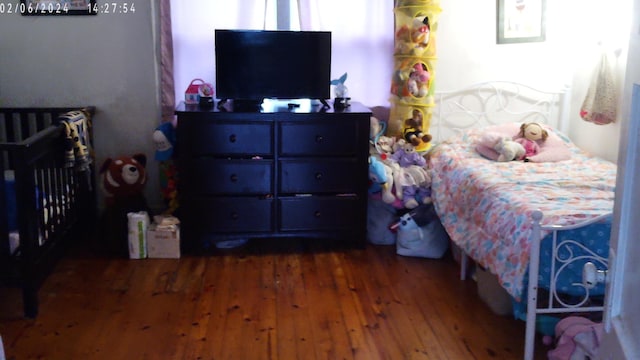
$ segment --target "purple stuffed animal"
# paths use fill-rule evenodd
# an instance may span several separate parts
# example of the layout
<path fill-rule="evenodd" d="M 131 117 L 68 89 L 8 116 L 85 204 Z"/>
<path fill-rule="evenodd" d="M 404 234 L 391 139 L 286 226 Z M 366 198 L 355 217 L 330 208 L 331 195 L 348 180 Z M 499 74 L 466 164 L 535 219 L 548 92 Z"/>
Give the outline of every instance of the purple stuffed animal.
<path fill-rule="evenodd" d="M 411 143 L 407 142 L 391 156 L 391 159 L 399 164 L 402 168 L 408 167 L 412 165 L 416 165 L 422 167 L 426 167 L 426 161 L 423 156 L 416 152 L 414 147 Z"/>

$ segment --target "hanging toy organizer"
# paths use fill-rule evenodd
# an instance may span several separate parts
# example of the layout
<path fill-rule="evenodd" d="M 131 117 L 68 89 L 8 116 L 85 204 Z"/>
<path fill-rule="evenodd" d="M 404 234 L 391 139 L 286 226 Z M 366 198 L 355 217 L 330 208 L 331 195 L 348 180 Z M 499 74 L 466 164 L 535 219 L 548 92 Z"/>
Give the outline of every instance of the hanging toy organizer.
<path fill-rule="evenodd" d="M 434 100 L 434 85 L 436 62 L 436 36 L 438 25 L 438 17 L 441 11 L 438 0 L 398 0 L 394 9 L 395 19 L 395 30 L 394 69 L 391 84 L 391 107 L 387 135 L 402 137 L 405 132 L 416 130 L 415 120 L 421 122 L 420 130 L 428 135 Z M 427 151 L 431 143 L 425 142 L 415 147 L 417 151 Z"/>

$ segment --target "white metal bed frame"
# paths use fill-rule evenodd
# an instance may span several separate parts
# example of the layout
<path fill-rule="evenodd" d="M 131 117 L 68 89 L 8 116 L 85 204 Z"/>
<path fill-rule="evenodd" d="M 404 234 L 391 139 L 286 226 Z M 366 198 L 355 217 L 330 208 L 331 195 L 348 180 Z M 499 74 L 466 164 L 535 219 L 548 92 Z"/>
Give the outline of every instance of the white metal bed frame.
<path fill-rule="evenodd" d="M 569 129 L 569 104 L 571 97 L 571 90 L 568 85 L 557 91 L 545 91 L 534 88 L 527 85 L 511 81 L 489 81 L 475 84 L 457 90 L 447 91 L 436 91 L 435 98 L 435 105 L 430 123 L 430 133 L 433 137 L 432 144 L 437 144 L 456 134 L 468 129 L 476 128 L 510 122 L 536 122 L 549 125 L 567 134 Z"/>
<path fill-rule="evenodd" d="M 462 89 L 450 91 L 436 91 L 435 103 L 430 124 L 430 132 L 433 138 L 432 143 L 436 145 L 444 141 L 449 137 L 468 129 L 500 124 L 508 122 L 535 122 L 547 124 L 567 135 L 569 130 L 569 104 L 571 97 L 571 90 L 568 85 L 557 91 L 543 91 L 524 84 L 511 81 L 489 81 L 471 85 Z M 564 301 L 555 287 L 555 281 L 550 284 L 547 305 L 538 306 L 538 276 L 540 260 L 540 244 L 545 234 L 550 233 L 553 244 L 552 275 L 556 280 L 560 273 L 575 261 L 590 261 L 601 269 L 607 269 L 607 259 L 600 256 L 582 247 L 590 256 L 574 256 L 567 246 L 582 246 L 573 240 L 558 241 L 558 234 L 562 231 L 575 229 L 599 222 L 612 215 L 605 214 L 581 223 L 570 226 L 542 226 L 540 222 L 544 216 L 541 211 L 535 211 L 532 217 L 533 228 L 529 270 L 524 360 L 533 360 L 535 340 L 536 319 L 538 314 L 555 314 L 575 312 L 602 312 L 603 306 L 585 306 L 589 298 L 589 285 L 582 283 L 572 285 L 585 288 L 585 296 L 574 303 Z M 460 279 L 464 280 L 467 273 L 467 254 L 461 253 Z M 571 255 L 567 257 L 559 256 L 559 250 L 564 248 Z"/>

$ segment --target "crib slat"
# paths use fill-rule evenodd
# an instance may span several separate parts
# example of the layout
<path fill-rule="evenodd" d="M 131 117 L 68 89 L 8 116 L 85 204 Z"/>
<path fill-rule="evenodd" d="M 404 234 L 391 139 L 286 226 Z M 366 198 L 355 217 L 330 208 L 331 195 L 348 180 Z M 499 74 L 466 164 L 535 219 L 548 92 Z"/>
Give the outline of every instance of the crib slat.
<path fill-rule="evenodd" d="M 20 136 L 19 140 L 21 141 L 27 138 L 32 135 L 31 132 L 29 124 L 29 120 L 30 118 L 28 113 L 22 112 L 20 113 L 19 114 L 19 122 Z"/>
<path fill-rule="evenodd" d="M 5 142 L 9 143 L 14 142 L 16 141 L 13 117 L 14 112 L 9 110 L 3 112 L 4 116 L 4 121 L 5 129 L 4 134 Z"/>
<path fill-rule="evenodd" d="M 51 121 L 47 121 L 46 117 L 45 119 L 45 114 L 40 112 L 35 114 L 36 128 L 36 132 L 38 132 L 44 129 L 48 126 L 51 125 Z"/>
<path fill-rule="evenodd" d="M 92 211 L 89 207 L 95 205 L 94 192 L 88 187 L 80 189 L 77 177 L 86 175 L 64 167 L 64 129 L 57 124 L 58 115 L 82 107 L 71 108 L 0 108 L 0 180 L 0 206 L 6 206 L 7 197 L 4 184 L 4 169 L 14 170 L 17 202 L 18 229 L 20 238 L 20 245 L 17 251 L 12 255 L 9 249 L 8 222 L 6 216 L 0 216 L 0 280 L 6 284 L 20 286 L 23 291 L 25 313 L 26 317 L 36 317 L 38 310 L 38 288 L 50 271 L 66 246 L 76 235 L 84 233 L 86 224 L 80 219 L 91 216 Z M 84 108 L 89 115 L 93 115 L 95 107 Z M 76 194 L 83 191 L 88 193 L 78 199 Z M 91 137 L 91 129 L 87 129 Z"/>

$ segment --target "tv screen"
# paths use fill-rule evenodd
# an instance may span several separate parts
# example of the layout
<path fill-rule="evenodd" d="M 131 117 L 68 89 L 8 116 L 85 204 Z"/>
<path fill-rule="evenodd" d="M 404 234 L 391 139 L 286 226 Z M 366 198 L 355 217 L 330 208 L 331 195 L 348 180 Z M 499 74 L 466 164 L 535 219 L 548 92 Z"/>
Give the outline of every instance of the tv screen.
<path fill-rule="evenodd" d="M 330 98 L 331 44 L 331 32 L 315 31 L 277 31 L 255 30 L 215 30 L 216 91 L 217 98 L 244 101 L 261 101 L 266 98 L 281 99 L 301 99 L 305 98 L 322 100 Z"/>

